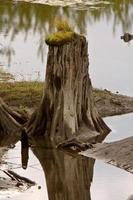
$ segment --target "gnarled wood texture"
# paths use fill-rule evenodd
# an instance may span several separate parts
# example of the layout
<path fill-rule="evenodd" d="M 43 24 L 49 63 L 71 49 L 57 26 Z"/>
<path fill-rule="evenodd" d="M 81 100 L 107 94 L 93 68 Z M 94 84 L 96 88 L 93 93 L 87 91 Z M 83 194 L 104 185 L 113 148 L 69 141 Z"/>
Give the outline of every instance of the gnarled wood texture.
<path fill-rule="evenodd" d="M 53 45 L 49 44 L 49 49 L 48 56 L 46 72 L 45 89 L 41 104 L 39 110 L 35 112 L 27 126 L 28 134 L 33 135 L 46 135 L 57 143 L 59 143 L 65 140 L 70 140 L 74 138 L 79 138 L 78 140 L 85 142 L 99 135 L 103 137 L 103 135 L 109 132 L 110 130 L 101 118 L 98 113 L 95 107 L 93 99 L 91 81 L 88 72 L 89 61 L 88 60 L 88 45 L 84 36 L 79 35 L 75 34 L 72 40 L 65 44 Z"/>
<path fill-rule="evenodd" d="M 7 104 L 3 102 L 3 101 L 0 97 L 0 134 L 3 135 L 3 134 L 6 135 L 12 135 L 10 134 L 20 132 L 22 126 L 27 120 L 28 119 L 24 116 L 20 114 L 15 111 L 14 111 L 10 108 L 9 108 Z"/>

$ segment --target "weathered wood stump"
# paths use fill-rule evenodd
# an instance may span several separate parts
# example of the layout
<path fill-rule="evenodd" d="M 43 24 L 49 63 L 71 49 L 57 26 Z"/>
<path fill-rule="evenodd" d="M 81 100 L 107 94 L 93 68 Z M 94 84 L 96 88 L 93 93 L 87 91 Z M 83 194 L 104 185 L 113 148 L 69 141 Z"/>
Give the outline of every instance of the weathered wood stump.
<path fill-rule="evenodd" d="M 40 107 L 33 115 L 27 127 L 28 133 L 33 136 L 46 135 L 57 143 L 59 143 L 65 140 L 70 141 L 75 139 L 82 142 L 86 142 L 91 139 L 97 136 L 103 137 L 103 135 L 108 133 L 110 130 L 99 115 L 95 107 L 93 99 L 91 81 L 88 72 L 89 61 L 88 58 L 88 45 L 85 37 L 69 31 L 68 33 L 59 31 L 51 36 L 46 41 L 49 47 L 47 63 L 46 71 L 45 88 L 43 97 L 41 102 Z M 56 40 L 58 35 L 65 34 L 66 38 Z"/>
<path fill-rule="evenodd" d="M 14 111 L 10 108 L 9 108 L 7 104 L 3 102 L 3 101 L 0 97 L 0 135 L 11 135 L 12 133 L 16 134 L 14 133 L 20 132 L 21 127 L 27 120 L 27 118 L 19 113 L 15 111 Z"/>
<path fill-rule="evenodd" d="M 8 134 L 11 132 L 16 132 L 19 130 L 20 134 L 25 126 L 26 133 L 30 136 L 36 136 L 41 135 L 45 136 L 49 138 L 56 144 L 64 142 L 64 144 L 69 143 L 73 143 L 79 147 L 85 146 L 78 143 L 82 143 L 86 144 L 86 142 L 94 140 L 98 136 L 99 140 L 105 136 L 110 130 L 99 115 L 95 107 L 93 98 L 91 81 L 88 72 L 89 61 L 88 58 L 88 45 L 85 37 L 77 34 L 68 27 L 67 26 L 67 30 L 61 29 L 48 38 L 46 41 L 49 47 L 48 57 L 46 70 L 46 74 L 44 94 L 39 108 L 34 112 L 29 121 L 25 124 L 28 119 L 23 119 L 23 116 L 13 111 L 0 99 L 0 131 Z"/>

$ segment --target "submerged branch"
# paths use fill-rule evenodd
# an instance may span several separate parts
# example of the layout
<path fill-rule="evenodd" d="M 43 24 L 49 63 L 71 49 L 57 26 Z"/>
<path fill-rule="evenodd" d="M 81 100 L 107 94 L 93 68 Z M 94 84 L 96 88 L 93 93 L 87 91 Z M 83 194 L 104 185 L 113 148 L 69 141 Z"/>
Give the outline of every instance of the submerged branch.
<path fill-rule="evenodd" d="M 35 182 L 25 177 L 21 176 L 14 172 L 10 170 L 7 171 L 9 175 L 11 175 L 16 178 L 16 179 L 20 181 L 20 180 L 26 182 L 28 184 L 33 185 L 37 184 Z"/>

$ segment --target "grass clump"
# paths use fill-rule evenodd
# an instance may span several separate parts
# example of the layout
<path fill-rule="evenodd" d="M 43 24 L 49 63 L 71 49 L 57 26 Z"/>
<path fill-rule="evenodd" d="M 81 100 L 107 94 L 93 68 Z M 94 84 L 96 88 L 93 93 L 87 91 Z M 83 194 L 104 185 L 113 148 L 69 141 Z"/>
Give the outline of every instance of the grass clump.
<path fill-rule="evenodd" d="M 30 108 L 35 107 L 39 104 L 43 93 L 44 87 L 44 83 L 34 81 L 36 82 L 18 82 L 10 83 L 6 82 L 0 83 L 0 96 L 8 105 L 13 106 L 20 108 L 24 107 L 28 107 Z"/>
<path fill-rule="evenodd" d="M 73 38 L 75 33 L 74 33 L 73 29 L 68 23 L 65 19 L 64 21 L 56 21 L 55 25 L 57 30 L 58 31 L 50 35 L 46 38 L 46 43 L 50 45 L 61 45 L 65 43 L 70 42 Z"/>

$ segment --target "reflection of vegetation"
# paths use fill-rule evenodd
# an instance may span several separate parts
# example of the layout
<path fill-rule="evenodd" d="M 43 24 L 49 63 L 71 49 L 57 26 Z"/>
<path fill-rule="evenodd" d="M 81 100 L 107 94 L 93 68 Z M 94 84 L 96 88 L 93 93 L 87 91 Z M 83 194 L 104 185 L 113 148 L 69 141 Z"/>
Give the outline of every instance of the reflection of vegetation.
<path fill-rule="evenodd" d="M 9 66 L 11 61 L 11 57 L 15 54 L 15 50 L 10 46 L 4 46 L 0 49 L 0 53 L 2 56 L 6 56 L 8 59 L 8 66 Z"/>
<path fill-rule="evenodd" d="M 113 30 L 117 29 L 117 24 L 121 24 L 123 31 L 130 31 L 132 24 L 132 13 L 130 12 L 130 8 L 133 4 L 133 0 L 112 0 L 110 4 L 98 4 L 98 6 L 96 9 L 96 4 L 94 9 L 87 7 L 88 10 L 75 10 L 71 8 L 65 7 L 66 8 L 48 6 L 44 5 L 25 3 L 20 2 L 18 3 L 14 3 L 11 1 L 6 1 L 0 0 L 0 32 L 2 31 L 5 37 L 10 36 L 11 41 L 13 41 L 16 35 L 20 32 L 25 33 L 25 41 L 29 33 L 30 34 L 33 33 L 33 34 L 38 33 L 40 34 L 40 38 L 43 38 L 48 35 L 48 33 L 52 32 L 54 28 L 54 19 L 57 15 L 59 19 L 60 18 L 65 17 L 71 20 L 72 24 L 75 24 L 75 28 L 80 32 L 84 33 L 86 32 L 87 22 L 93 23 L 99 20 L 105 16 L 108 21 L 112 15 L 114 22 Z M 38 54 L 43 56 L 43 50 L 42 39 L 40 39 Z"/>
<path fill-rule="evenodd" d="M 56 20 L 55 24 L 57 31 L 62 31 L 69 32 L 73 32 L 73 28 L 71 27 L 67 21 L 68 20 Z"/>
<path fill-rule="evenodd" d="M 110 5 L 106 5 L 105 7 L 100 10 L 96 10 L 95 12 L 95 16 L 96 18 L 95 18 L 97 21 L 97 16 L 99 18 L 104 15 L 104 17 L 105 15 L 108 21 L 111 15 L 113 16 L 114 23 L 113 27 L 113 31 L 115 31 L 115 28 L 116 30 L 118 24 L 121 24 L 123 32 L 128 30 L 129 31 L 131 30 L 132 26 L 132 13 L 130 9 L 132 5 L 133 7 L 133 1 L 131 0 L 112 0 Z"/>
<path fill-rule="evenodd" d="M 0 82 L 7 81 L 9 81 L 14 80 L 14 76 L 11 74 L 5 71 L 1 68 L 0 69 Z"/>

